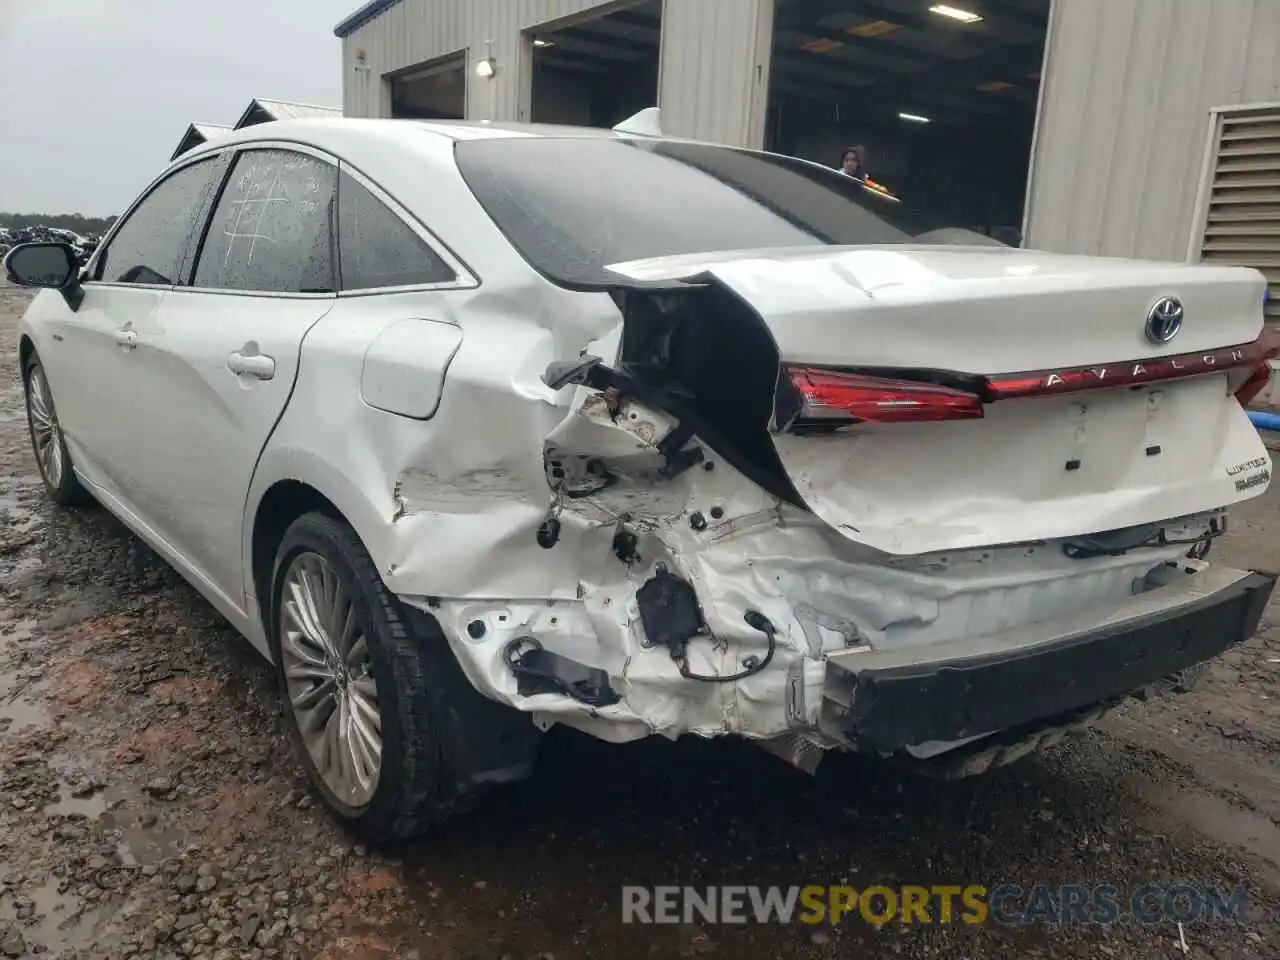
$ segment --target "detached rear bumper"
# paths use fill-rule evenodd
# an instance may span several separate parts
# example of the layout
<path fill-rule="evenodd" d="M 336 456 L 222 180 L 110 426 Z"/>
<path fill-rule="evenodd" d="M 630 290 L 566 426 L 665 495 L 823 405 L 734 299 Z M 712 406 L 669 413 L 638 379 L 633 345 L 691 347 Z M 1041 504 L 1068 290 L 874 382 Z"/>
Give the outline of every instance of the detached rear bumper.
<path fill-rule="evenodd" d="M 961 641 L 937 648 L 835 653 L 828 658 L 827 698 L 837 705 L 841 726 L 859 743 L 884 754 L 927 743 L 953 742 L 1015 728 L 1119 697 L 1211 658 L 1253 635 L 1276 583 L 1276 575 L 1214 568 L 1146 593 L 1103 613 L 1088 613 L 995 636 Z"/>

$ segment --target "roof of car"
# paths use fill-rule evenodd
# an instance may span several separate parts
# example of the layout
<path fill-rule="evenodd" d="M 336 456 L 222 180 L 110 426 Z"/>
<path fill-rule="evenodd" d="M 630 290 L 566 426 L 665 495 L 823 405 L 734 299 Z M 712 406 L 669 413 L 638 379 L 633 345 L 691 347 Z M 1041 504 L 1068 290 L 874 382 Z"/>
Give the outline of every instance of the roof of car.
<path fill-rule="evenodd" d="M 375 142 L 411 149 L 421 145 L 424 137 L 437 137 L 453 141 L 530 138 L 581 138 L 604 139 L 626 136 L 610 129 L 552 124 L 528 124 L 501 122 L 432 120 L 333 118 L 308 118 L 293 120 L 281 120 L 244 127 L 190 150 L 182 155 L 183 160 L 238 144 L 265 141 L 292 141 L 309 145 L 341 155 L 344 147 Z"/>
<path fill-rule="evenodd" d="M 249 134 L 245 139 L 307 138 L 307 136 L 339 135 L 364 132 L 375 132 L 379 135 L 402 135 L 411 139 L 427 132 L 457 140 L 529 137 L 616 137 L 617 133 L 612 129 L 554 124 L 451 120 L 373 119 L 338 117 L 307 117 L 294 119 L 286 119 L 245 128 L 236 132 Z"/>

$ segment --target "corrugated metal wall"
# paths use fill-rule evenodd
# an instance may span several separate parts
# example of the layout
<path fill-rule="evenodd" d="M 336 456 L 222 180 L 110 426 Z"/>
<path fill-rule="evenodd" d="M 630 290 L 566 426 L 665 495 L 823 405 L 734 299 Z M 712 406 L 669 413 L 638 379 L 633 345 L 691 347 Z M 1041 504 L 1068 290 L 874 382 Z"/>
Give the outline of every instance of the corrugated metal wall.
<path fill-rule="evenodd" d="M 344 112 L 347 116 L 376 117 L 389 115 L 389 97 L 384 76 L 466 49 L 470 65 L 488 54 L 488 41 L 492 41 L 492 55 L 498 63 L 498 71 L 492 79 L 481 78 L 468 68 L 468 116 L 472 119 L 520 119 L 521 75 L 527 55 L 522 34 L 525 29 L 579 14 L 601 5 L 599 0 L 402 0 L 343 40 Z M 366 70 L 356 70 L 355 52 L 364 50 Z"/>
<path fill-rule="evenodd" d="M 468 64 L 485 56 L 489 40 L 499 72 L 491 79 L 479 78 L 468 68 L 467 114 L 470 119 L 528 120 L 529 54 L 525 30 L 627 5 L 596 0 L 403 0 L 343 40 L 344 111 L 347 116 L 374 117 L 390 115 L 389 75 L 468 48 Z M 774 0 L 665 0 L 659 99 L 666 133 L 756 146 L 762 145 Z M 357 64 L 357 53 L 364 52 L 364 65 Z"/>
<path fill-rule="evenodd" d="M 763 146 L 774 16 L 774 0 L 665 0 L 660 78 L 660 100 L 664 133 L 759 148 Z"/>
<path fill-rule="evenodd" d="M 1175 260 L 1184 260 L 1201 182 L 1212 106 L 1280 100 L 1280 0 L 1054 0 L 1042 84 L 1042 100 L 1028 194 L 1026 245 L 1056 251 Z"/>

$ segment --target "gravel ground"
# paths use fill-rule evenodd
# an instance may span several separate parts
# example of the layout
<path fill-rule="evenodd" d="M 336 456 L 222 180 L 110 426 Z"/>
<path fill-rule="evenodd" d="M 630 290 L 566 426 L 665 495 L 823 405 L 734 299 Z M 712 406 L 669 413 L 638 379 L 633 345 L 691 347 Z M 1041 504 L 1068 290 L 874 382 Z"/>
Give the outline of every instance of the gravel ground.
<path fill-rule="evenodd" d="M 54 511 L 42 498 L 28 446 L 16 361 L 15 324 L 26 296 L 0 281 L 0 738 L 0 957 L 391 957 L 451 960 L 716 956 L 737 958 L 864 957 L 1280 958 L 1280 619 L 1274 606 L 1259 637 L 1212 665 L 1201 690 L 1175 699 L 1132 706 L 1065 746 L 982 779 L 943 784 L 903 777 L 876 764 L 835 758 L 810 779 L 753 747 L 695 742 L 608 747 L 568 733 L 548 735 L 537 776 L 410 848 L 372 852 L 353 845 L 314 802 L 287 745 L 269 669 L 181 579 L 102 510 Z M 838 927 L 622 924 L 620 887 L 625 884 L 998 884 L 1109 884 L 1125 892 L 1145 884 L 1247 885 L 1251 906 L 1245 923 L 1017 927 L 846 923 Z M 1280 567 L 1279 486 L 1235 515 L 1236 527 L 1214 556 L 1240 566 Z"/>

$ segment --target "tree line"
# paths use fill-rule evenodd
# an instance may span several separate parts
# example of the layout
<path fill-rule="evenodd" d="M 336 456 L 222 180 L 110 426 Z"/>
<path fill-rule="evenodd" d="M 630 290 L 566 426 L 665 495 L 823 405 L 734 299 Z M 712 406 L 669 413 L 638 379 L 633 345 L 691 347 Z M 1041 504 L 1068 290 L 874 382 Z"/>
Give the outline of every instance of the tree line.
<path fill-rule="evenodd" d="M 24 214 L 0 212 L 0 227 L 13 230 L 41 226 L 70 230 L 82 236 L 91 236 L 104 233 L 117 218 L 116 216 L 102 217 L 86 217 L 79 213 L 69 214 Z"/>

